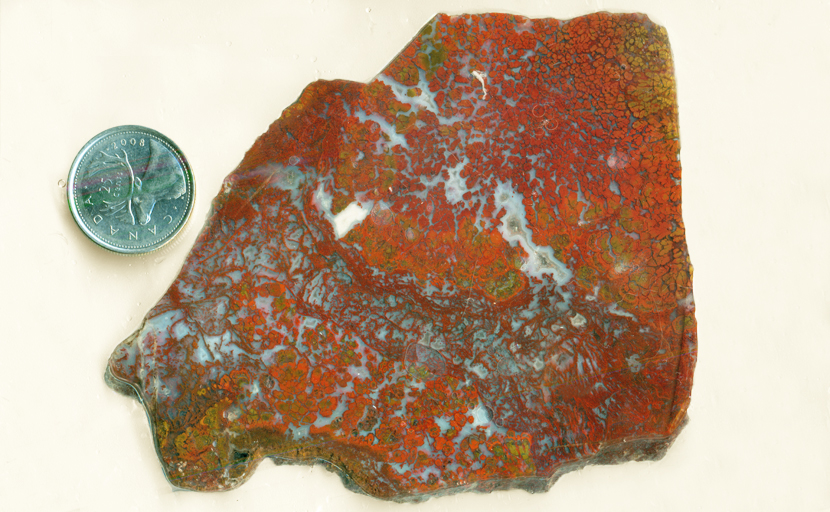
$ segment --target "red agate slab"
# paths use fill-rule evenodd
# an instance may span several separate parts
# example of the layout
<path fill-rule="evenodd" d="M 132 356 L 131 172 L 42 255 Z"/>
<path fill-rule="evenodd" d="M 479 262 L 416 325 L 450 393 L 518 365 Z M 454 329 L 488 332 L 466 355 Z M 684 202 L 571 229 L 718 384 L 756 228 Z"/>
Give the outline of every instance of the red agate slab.
<path fill-rule="evenodd" d="M 106 371 L 109 384 L 136 397 L 146 406 L 164 472 L 174 486 L 203 491 L 229 489 L 245 481 L 265 457 L 281 464 L 322 464 L 339 474 L 351 489 L 381 498 L 405 502 L 464 490 L 547 489 L 563 473 L 588 464 L 660 458 L 685 423 L 696 353 L 696 331 L 689 262 L 682 219 L 675 78 L 666 31 L 643 15 L 598 13 L 572 20 L 532 19 L 503 14 L 436 16 L 370 84 L 318 80 L 254 144 L 214 201 L 214 209 L 176 281 L 134 334 L 115 349 Z"/>

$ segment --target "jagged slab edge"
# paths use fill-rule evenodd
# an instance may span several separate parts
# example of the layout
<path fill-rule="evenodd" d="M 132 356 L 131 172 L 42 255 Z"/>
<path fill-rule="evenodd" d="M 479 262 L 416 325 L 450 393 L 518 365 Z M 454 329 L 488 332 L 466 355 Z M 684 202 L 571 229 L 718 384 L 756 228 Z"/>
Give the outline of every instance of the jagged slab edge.
<path fill-rule="evenodd" d="M 297 459 L 272 455 L 244 462 L 247 466 L 245 474 L 224 489 L 206 490 L 177 485 L 171 478 L 165 465 L 157 442 L 158 437 L 150 409 L 135 386 L 113 375 L 108 361 L 104 377 L 106 384 L 116 392 L 135 399 L 143 406 L 152 433 L 154 447 L 166 480 L 174 489 L 204 492 L 223 492 L 238 488 L 252 477 L 260 463 L 266 459 L 271 459 L 276 465 L 305 466 L 319 465 L 340 477 L 342 483 L 348 490 L 383 501 L 403 503 L 419 503 L 434 498 L 468 492 L 487 494 L 495 491 L 519 489 L 532 493 L 546 492 L 564 475 L 591 465 L 614 465 L 628 462 L 655 461 L 662 459 L 689 421 L 688 413 L 677 423 L 673 432 L 669 435 L 657 438 L 627 439 L 621 442 L 602 446 L 593 456 L 578 461 L 564 464 L 555 470 L 551 477 L 528 477 L 479 481 L 464 486 L 448 487 L 431 493 L 413 494 L 396 497 L 380 498 L 368 492 L 357 484 L 345 469 L 329 461 L 317 458 Z M 527 19 L 550 19 L 567 22 L 599 14 L 623 14 L 604 11 L 591 13 L 566 19 L 544 17 Z M 459 16 L 443 13 L 437 13 L 418 30 L 410 41 L 416 37 L 439 16 Z M 379 76 L 388 65 L 405 52 L 406 44 L 375 76 Z M 143 322 L 125 341 L 135 338 L 143 328 Z M 511 13 L 491 11 L 478 15 L 501 14 L 524 17 Z M 213 213 L 213 203 L 206 217 L 206 223 Z M 657 26 L 646 14 L 639 13 L 648 21 Z M 281 113 L 279 118 L 272 123 L 267 131 L 283 117 Z M 352 82 L 364 85 L 370 83 L 374 78 L 367 82 Z M 682 219 L 682 201 L 679 206 Z M 258 137 L 254 144 L 262 138 L 263 134 Z"/>
<path fill-rule="evenodd" d="M 259 464 L 266 459 L 271 459 L 274 464 L 289 466 L 320 466 L 338 476 L 345 488 L 351 491 L 383 501 L 389 501 L 401 503 L 420 503 L 435 497 L 447 496 L 467 492 L 486 494 L 496 491 L 520 489 L 533 494 L 546 492 L 564 475 L 591 465 L 614 465 L 628 462 L 655 461 L 662 459 L 688 422 L 687 413 L 671 435 L 658 438 L 628 439 L 622 442 L 604 446 L 589 458 L 562 465 L 549 478 L 539 477 L 528 477 L 479 481 L 469 485 L 450 487 L 431 493 L 414 494 L 388 498 L 380 498 L 368 492 L 354 481 L 345 469 L 329 461 L 317 458 L 295 459 L 273 455 L 243 462 L 248 466 L 244 475 L 225 488 L 214 490 L 204 490 L 178 485 L 171 479 L 166 467 L 162 462 L 163 472 L 167 481 L 174 489 L 204 492 L 223 492 L 233 490 L 241 486 L 254 475 Z M 156 428 L 149 407 L 141 397 L 139 390 L 133 385 L 113 375 L 108 364 L 104 377 L 106 384 L 116 392 L 135 399 L 143 406 L 149 424 L 157 457 L 162 460 Z"/>

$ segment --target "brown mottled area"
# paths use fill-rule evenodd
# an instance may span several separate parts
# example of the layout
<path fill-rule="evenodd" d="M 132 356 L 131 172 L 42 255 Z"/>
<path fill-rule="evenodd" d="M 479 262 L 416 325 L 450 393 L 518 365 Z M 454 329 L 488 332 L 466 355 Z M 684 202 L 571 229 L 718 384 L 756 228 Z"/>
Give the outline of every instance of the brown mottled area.
<path fill-rule="evenodd" d="M 697 347 L 690 265 L 681 213 L 679 146 L 674 75 L 666 31 L 642 15 L 599 13 L 568 21 L 497 14 L 435 17 L 369 85 L 335 80 L 313 82 L 254 145 L 215 198 L 213 212 L 175 282 L 134 334 L 115 349 L 106 372 L 109 384 L 138 398 L 147 409 L 165 474 L 178 487 L 206 491 L 231 489 L 245 481 L 265 457 L 281 464 L 321 464 L 339 474 L 350 489 L 388 500 L 415 501 L 453 492 L 520 488 L 533 492 L 547 490 L 561 474 L 588 464 L 660 459 L 685 423 Z"/>

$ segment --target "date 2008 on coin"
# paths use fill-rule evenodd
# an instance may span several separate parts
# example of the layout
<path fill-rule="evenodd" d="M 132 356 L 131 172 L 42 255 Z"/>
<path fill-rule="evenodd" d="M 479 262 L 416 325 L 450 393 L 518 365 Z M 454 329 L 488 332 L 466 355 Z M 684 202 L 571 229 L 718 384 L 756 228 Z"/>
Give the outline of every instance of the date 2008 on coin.
<path fill-rule="evenodd" d="M 185 225 L 192 210 L 194 195 L 192 172 L 182 152 L 171 140 L 155 130 L 133 125 L 111 128 L 96 136 L 85 145 L 72 164 L 67 185 L 69 206 L 75 220 L 84 233 L 98 245 L 119 253 L 145 253 L 159 248 L 172 239 Z"/>

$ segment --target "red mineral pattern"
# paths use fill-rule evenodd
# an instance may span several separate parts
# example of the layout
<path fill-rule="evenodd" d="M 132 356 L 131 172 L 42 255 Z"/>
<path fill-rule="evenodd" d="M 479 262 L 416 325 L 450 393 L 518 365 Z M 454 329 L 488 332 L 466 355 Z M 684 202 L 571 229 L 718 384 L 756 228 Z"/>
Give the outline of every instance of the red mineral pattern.
<path fill-rule="evenodd" d="M 350 489 L 388 500 L 416 501 L 440 494 L 514 488 L 543 492 L 562 474 L 588 464 L 661 458 L 686 421 L 696 354 L 696 329 L 690 267 L 682 219 L 675 77 L 666 31 L 643 15 L 599 13 L 567 21 L 496 14 L 435 17 L 380 75 L 368 84 L 339 81 L 313 82 L 253 146 L 214 200 L 213 211 L 175 282 L 133 335 L 117 347 L 106 370 L 109 384 L 136 397 L 146 406 L 162 467 L 173 486 L 204 491 L 230 489 L 245 481 L 265 457 L 279 464 L 320 464 L 339 474 Z"/>

